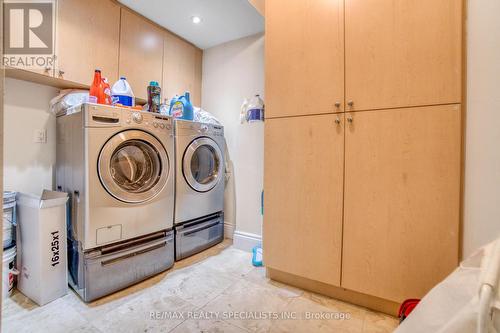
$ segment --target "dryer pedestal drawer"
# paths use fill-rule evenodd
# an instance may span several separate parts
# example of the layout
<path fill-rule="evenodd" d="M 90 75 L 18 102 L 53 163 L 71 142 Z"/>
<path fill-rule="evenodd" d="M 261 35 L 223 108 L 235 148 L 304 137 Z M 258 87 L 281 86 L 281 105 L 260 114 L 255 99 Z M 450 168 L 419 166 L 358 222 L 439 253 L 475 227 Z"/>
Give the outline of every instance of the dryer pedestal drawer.
<path fill-rule="evenodd" d="M 80 288 L 74 288 L 86 302 L 88 302 L 129 286 L 168 269 L 173 266 L 174 260 L 174 232 L 170 231 L 150 235 L 124 243 L 120 243 L 103 247 L 93 251 L 88 252 L 83 255 L 83 281 L 80 281 Z"/>
<path fill-rule="evenodd" d="M 176 231 L 176 260 L 181 260 L 221 242 L 224 237 L 224 224 L 223 213 L 219 213 L 214 215 L 209 216 L 180 225 L 175 227 Z"/>

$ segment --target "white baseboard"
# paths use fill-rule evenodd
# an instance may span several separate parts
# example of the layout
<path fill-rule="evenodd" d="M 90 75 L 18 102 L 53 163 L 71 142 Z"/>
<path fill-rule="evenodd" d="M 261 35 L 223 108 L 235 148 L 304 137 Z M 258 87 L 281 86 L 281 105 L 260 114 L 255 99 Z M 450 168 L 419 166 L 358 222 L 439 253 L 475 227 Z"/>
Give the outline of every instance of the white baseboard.
<path fill-rule="evenodd" d="M 254 247 L 261 244 L 263 238 L 259 235 L 235 230 L 237 231 L 234 232 L 233 245 L 234 247 L 241 250 L 249 252 L 251 252 Z"/>
<path fill-rule="evenodd" d="M 225 221 L 224 224 L 224 237 L 227 238 L 233 239 L 233 237 L 235 230 L 235 225 L 231 223 L 229 223 Z"/>

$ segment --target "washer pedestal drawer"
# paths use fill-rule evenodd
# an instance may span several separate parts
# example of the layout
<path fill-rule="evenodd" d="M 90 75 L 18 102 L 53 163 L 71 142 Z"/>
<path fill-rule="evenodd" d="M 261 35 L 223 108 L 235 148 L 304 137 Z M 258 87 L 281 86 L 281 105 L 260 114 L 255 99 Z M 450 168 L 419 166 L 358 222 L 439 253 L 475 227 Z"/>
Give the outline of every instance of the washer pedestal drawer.
<path fill-rule="evenodd" d="M 190 221 L 175 227 L 176 235 L 176 260 L 180 260 L 202 251 L 210 247 L 223 241 L 224 237 L 224 222 L 223 213 L 221 212 L 216 214 L 207 216 L 196 220 Z"/>
<path fill-rule="evenodd" d="M 76 263 L 70 263 L 70 285 L 77 291 L 84 301 L 89 302 L 129 286 L 168 269 L 174 265 L 174 230 L 152 234 L 125 242 L 108 245 L 78 255 L 70 256 L 73 260 L 81 260 Z M 79 272 L 71 272 L 72 268 Z"/>

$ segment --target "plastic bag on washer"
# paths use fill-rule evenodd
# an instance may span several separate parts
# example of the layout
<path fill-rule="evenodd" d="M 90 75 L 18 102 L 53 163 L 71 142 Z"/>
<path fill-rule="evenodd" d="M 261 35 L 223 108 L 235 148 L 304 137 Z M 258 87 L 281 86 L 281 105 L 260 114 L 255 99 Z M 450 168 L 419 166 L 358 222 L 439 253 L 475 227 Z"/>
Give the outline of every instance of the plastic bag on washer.
<path fill-rule="evenodd" d="M 196 122 L 206 123 L 210 124 L 221 125 L 220 121 L 214 116 L 209 112 L 202 109 L 198 107 L 193 107 L 194 115 L 194 119 L 192 119 Z"/>
<path fill-rule="evenodd" d="M 50 106 L 50 112 L 57 116 L 64 115 L 68 109 L 81 104 L 88 102 L 89 96 L 89 91 L 85 90 L 71 89 L 60 90 L 60 94 L 52 99 L 49 104 Z"/>

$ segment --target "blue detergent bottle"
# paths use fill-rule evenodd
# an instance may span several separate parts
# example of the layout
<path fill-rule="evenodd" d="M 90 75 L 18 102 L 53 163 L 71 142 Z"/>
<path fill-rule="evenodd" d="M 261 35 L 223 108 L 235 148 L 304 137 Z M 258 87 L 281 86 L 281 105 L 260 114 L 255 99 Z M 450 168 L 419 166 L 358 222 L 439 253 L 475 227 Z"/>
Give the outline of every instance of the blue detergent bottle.
<path fill-rule="evenodd" d="M 190 100 L 190 94 L 189 92 L 185 92 L 185 94 L 181 96 L 171 104 L 171 110 L 170 112 L 173 117 L 178 119 L 191 120 L 191 122 L 194 118 L 193 107 Z"/>

